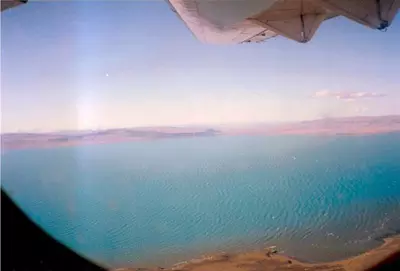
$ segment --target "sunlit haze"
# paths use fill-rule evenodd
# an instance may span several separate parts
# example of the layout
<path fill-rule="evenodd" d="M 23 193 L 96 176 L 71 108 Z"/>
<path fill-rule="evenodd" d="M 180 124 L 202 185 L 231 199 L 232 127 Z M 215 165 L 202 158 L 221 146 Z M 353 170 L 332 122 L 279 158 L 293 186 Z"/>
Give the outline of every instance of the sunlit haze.
<path fill-rule="evenodd" d="M 37 2 L 1 13 L 1 26 L 2 35 L 1 46 L 2 132 L 29 131 L 41 131 L 163 125 L 212 124 L 291 121 L 332 117 L 367 115 L 387 115 L 400 114 L 400 70 L 399 66 L 400 22 L 398 17 L 385 34 L 342 18 L 333 19 L 323 24 L 312 41 L 304 45 L 281 37 L 259 44 L 220 46 L 202 44 L 195 38 L 164 1 L 144 1 L 70 2 L 62 1 L 57 3 Z"/>

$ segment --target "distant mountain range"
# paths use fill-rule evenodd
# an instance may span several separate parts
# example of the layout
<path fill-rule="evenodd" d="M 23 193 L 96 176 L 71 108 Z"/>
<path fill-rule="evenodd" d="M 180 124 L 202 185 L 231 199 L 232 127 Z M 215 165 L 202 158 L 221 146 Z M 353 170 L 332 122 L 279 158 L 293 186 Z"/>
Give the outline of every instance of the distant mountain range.
<path fill-rule="evenodd" d="M 198 129 L 182 127 L 183 128 L 166 127 L 162 128 L 131 128 L 113 129 L 93 131 L 60 132 L 38 133 L 9 133 L 1 135 L 2 143 L 2 150 L 33 148 L 39 148 L 88 144 L 96 144 L 118 142 L 149 140 L 153 140 L 169 138 L 197 137 L 212 136 L 220 134 L 220 131 L 212 129 Z"/>
<path fill-rule="evenodd" d="M 154 140 L 170 138 L 182 138 L 227 135 L 262 135 L 309 134 L 332 135 L 352 135 L 382 133 L 395 132 L 400 132 L 400 116 L 393 116 L 367 117 L 356 117 L 324 119 L 291 123 L 277 124 L 260 124 L 237 126 L 224 126 L 208 128 L 200 127 L 157 127 L 135 128 L 128 128 L 86 131 L 74 131 L 39 133 L 10 133 L 2 134 L 1 138 L 2 142 L 2 151 L 17 149 L 54 147 L 88 144 L 96 144 L 118 142 L 150 140 Z"/>
<path fill-rule="evenodd" d="M 248 126 L 244 128 L 238 128 L 226 130 L 223 132 L 230 134 L 300 134 L 313 134 L 336 135 L 346 135 L 369 134 L 395 132 L 400 132 L 400 115 L 393 115 L 391 116 L 371 116 L 359 117 L 337 118 L 330 118 L 299 122 L 270 125 L 260 125 Z"/>

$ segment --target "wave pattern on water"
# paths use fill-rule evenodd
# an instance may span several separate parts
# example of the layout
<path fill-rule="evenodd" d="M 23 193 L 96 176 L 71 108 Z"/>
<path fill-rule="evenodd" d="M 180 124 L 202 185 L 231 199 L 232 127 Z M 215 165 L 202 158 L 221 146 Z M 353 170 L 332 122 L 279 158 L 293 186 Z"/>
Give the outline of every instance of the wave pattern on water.
<path fill-rule="evenodd" d="M 53 236 L 78 252 L 102 264 L 114 267 L 147 264 L 168 264 L 210 252 L 222 250 L 238 251 L 271 245 L 276 245 L 290 255 L 309 261 L 326 261 L 353 255 L 376 246 L 383 236 L 400 232 L 400 134 L 341 137 L 289 136 L 279 137 L 228 137 L 170 140 L 10 152 L 2 156 L 2 184 L 27 214 Z"/>

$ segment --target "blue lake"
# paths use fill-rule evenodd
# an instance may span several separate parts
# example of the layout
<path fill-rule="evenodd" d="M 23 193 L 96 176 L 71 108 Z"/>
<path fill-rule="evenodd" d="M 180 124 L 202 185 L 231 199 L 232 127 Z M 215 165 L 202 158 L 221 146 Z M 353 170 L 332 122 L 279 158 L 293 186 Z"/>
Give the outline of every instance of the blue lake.
<path fill-rule="evenodd" d="M 230 136 L 177 139 L 30 150 L 11 151 L 1 156 L 1 185 L 32 219 L 54 237 L 79 253 L 99 263 L 109 267 L 167 265 L 201 255 L 221 251 L 241 251 L 275 245 L 289 255 L 308 261 L 327 261 L 354 255 L 377 246 L 382 237 L 400 232 L 400 134 L 390 134 L 359 136 Z"/>

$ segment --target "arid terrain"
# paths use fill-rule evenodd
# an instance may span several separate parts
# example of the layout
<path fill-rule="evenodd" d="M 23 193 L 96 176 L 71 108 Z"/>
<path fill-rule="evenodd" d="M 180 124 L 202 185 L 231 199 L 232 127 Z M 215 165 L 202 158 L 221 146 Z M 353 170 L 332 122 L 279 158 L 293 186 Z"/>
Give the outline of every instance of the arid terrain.
<path fill-rule="evenodd" d="M 15 149 L 38 148 L 79 145 L 86 144 L 99 144 L 117 142 L 152 140 L 171 138 L 200 137 L 209 136 L 232 135 L 301 135 L 305 134 L 314 135 L 353 135 L 400 132 L 400 116 L 382 116 L 380 117 L 360 117 L 323 119 L 317 120 L 290 123 L 270 124 L 256 124 L 229 126 L 220 125 L 211 127 L 205 126 L 196 126 L 174 127 L 169 126 L 161 127 L 126 128 L 98 130 L 60 132 L 34 133 L 8 133 L 2 134 L 2 152 Z"/>
<path fill-rule="evenodd" d="M 238 127 L 227 129 L 224 132 L 228 134 L 248 134 L 259 135 L 266 134 L 264 135 L 295 134 L 306 134 L 329 135 L 346 135 L 369 134 L 383 133 L 396 132 L 400 132 L 400 116 L 395 116 L 367 117 L 331 118 L 291 123 L 287 123 L 272 125 L 250 125 L 246 127 Z"/>
<path fill-rule="evenodd" d="M 306 270 L 311 271 L 323 270 L 330 271 L 354 271 L 396 270 L 391 267 L 395 268 L 393 261 L 399 261 L 400 253 L 400 236 L 395 236 L 390 238 L 385 239 L 383 244 L 379 247 L 357 256 L 348 259 L 325 263 L 304 263 L 281 254 L 274 248 L 268 248 L 262 251 L 256 251 L 233 255 L 227 254 L 223 254 L 212 256 L 206 256 L 201 259 L 197 259 L 177 264 L 169 268 L 165 268 L 159 267 L 154 269 L 138 268 L 116 269 L 119 271 L 154 271 L 158 270 L 179 271 L 287 271 L 302 271 Z M 386 264 L 391 266 L 387 269 L 384 269 Z"/>

